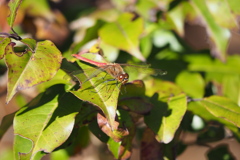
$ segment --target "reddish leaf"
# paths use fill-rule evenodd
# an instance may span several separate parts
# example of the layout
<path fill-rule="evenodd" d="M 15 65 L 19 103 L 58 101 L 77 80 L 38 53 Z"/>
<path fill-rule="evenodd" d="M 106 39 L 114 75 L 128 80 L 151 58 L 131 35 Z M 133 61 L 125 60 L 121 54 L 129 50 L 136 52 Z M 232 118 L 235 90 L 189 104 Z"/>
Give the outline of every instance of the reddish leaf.
<path fill-rule="evenodd" d="M 109 123 L 105 117 L 104 117 L 100 114 L 98 114 L 97 117 L 97 119 L 99 126 L 103 132 L 113 139 L 116 142 L 120 142 L 124 136 L 128 135 L 129 134 L 128 130 L 122 129 L 123 128 L 118 128 L 119 124 L 118 122 L 114 121 L 114 125 L 112 126 L 109 125 Z"/>
<path fill-rule="evenodd" d="M 143 136 L 141 144 L 141 160 L 163 160 L 163 151 L 160 144 L 155 138 L 155 136 L 153 132 L 148 128 L 149 129 L 146 129 L 143 135 Z"/>

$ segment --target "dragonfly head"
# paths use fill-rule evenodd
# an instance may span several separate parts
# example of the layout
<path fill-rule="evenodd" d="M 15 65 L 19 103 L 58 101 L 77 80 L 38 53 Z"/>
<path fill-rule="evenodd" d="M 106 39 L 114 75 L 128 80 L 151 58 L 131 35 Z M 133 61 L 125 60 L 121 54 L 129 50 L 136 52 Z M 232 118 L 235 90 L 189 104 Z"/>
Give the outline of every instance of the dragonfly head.
<path fill-rule="evenodd" d="M 129 79 L 129 75 L 126 73 L 122 73 L 124 74 L 120 74 L 118 77 L 118 81 L 122 83 L 123 84 L 127 83 Z"/>

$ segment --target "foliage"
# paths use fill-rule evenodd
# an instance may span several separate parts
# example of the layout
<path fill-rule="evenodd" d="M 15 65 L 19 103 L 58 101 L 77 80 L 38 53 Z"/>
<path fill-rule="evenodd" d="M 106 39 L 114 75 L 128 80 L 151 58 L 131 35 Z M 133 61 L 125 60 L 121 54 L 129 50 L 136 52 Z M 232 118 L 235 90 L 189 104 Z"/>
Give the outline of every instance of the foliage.
<path fill-rule="evenodd" d="M 28 0 L 11 0 L 8 5 L 10 10 L 10 15 L 3 23 L 8 23 L 9 27 L 2 30 L 0 34 L 0 58 L 5 60 L 1 65 L 6 65 L 8 75 L 6 103 L 10 101 L 17 92 L 34 86 L 40 93 L 28 103 L 21 106 L 19 110 L 4 117 L 0 127 L 1 138 L 12 123 L 14 130 L 14 159 L 40 159 L 45 155 L 51 153 L 52 159 L 59 156 L 55 153 L 63 154 L 67 159 L 77 147 L 83 148 L 88 145 L 90 132 L 107 145 L 115 159 L 127 159 L 131 157 L 134 138 L 141 144 L 141 159 L 175 159 L 182 151 L 176 149 L 181 143 L 180 134 L 184 131 L 197 132 L 204 130 L 215 132 L 207 127 L 212 123 L 216 123 L 218 128 L 222 127 L 231 131 L 235 139 L 240 140 L 239 126 L 240 106 L 240 56 L 236 53 L 232 55 L 228 54 L 229 41 L 232 35 L 230 31 L 237 27 L 237 17 L 240 13 L 237 0 L 229 1 L 211 0 L 171 1 L 157 1 L 151 0 L 125 1 L 111 0 L 112 8 L 102 9 L 94 8 L 93 10 L 77 8 L 79 14 L 74 13 L 76 8 L 66 10 L 64 16 L 61 12 L 52 10 L 46 0 L 35 2 Z M 208 40 L 208 49 L 195 50 L 190 44 L 193 39 L 188 44 L 184 39 L 187 33 L 186 25 L 198 25 L 205 29 Z M 124 69 L 130 75 L 129 82 L 125 84 L 118 81 L 107 71 L 112 61 L 130 63 Z M 204 124 L 201 128 L 195 129 L 195 124 L 193 120 L 197 115 Z M 67 38 L 70 32 L 67 21 L 72 21 L 70 25 L 73 37 Z M 199 140 L 205 140 L 209 137 L 199 133 Z M 226 152 L 232 159 L 232 156 L 226 148 L 222 147 L 220 152 Z M 208 156 L 212 157 L 218 150 L 208 151 Z M 158 76 L 153 76 L 158 73 L 167 73 L 162 70 L 167 70 L 168 75 Z M 26 37 L 26 32 L 34 38 L 21 38 Z M 152 68 L 148 68 L 146 62 L 152 64 Z M 221 140 L 227 136 L 219 134 Z M 60 149 L 64 149 L 68 154 L 63 153 Z M 15 26 L 17 32 L 13 31 Z M 13 33 L 8 33 L 11 29 Z"/>

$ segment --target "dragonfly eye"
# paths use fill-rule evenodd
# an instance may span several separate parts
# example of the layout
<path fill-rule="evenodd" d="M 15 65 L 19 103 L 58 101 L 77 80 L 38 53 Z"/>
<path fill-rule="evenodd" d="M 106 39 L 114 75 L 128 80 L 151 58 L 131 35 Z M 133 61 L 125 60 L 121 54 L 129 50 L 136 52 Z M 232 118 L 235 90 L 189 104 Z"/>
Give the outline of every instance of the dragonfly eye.
<path fill-rule="evenodd" d="M 127 83 L 129 79 L 129 75 L 127 73 L 123 73 L 125 74 L 120 75 L 119 80 L 120 78 L 121 83 L 123 83 L 123 84 Z"/>

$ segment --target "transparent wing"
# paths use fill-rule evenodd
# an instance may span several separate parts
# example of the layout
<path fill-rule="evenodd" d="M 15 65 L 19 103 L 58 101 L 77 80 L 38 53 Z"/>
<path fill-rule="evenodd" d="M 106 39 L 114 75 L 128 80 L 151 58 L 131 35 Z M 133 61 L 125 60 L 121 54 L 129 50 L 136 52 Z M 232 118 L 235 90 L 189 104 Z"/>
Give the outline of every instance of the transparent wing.
<path fill-rule="evenodd" d="M 151 75 L 155 76 L 160 75 L 166 75 L 167 73 L 167 71 L 160 69 L 150 68 L 150 65 L 148 64 L 138 64 L 140 65 L 132 64 L 119 64 L 123 67 L 124 71 L 128 73 L 130 78 L 130 80 L 137 79 L 142 79 L 146 77 L 147 76 Z"/>
<path fill-rule="evenodd" d="M 98 77 L 99 74 L 103 72 L 105 72 L 106 69 L 112 65 L 107 65 L 101 68 L 99 67 L 92 67 L 87 69 L 75 71 L 68 73 L 68 74 L 67 78 L 68 77 L 70 76 L 73 81 L 79 81 L 81 84 L 86 82 L 95 77 Z M 104 79 L 105 78 L 101 76 L 101 77 L 98 78 Z"/>

